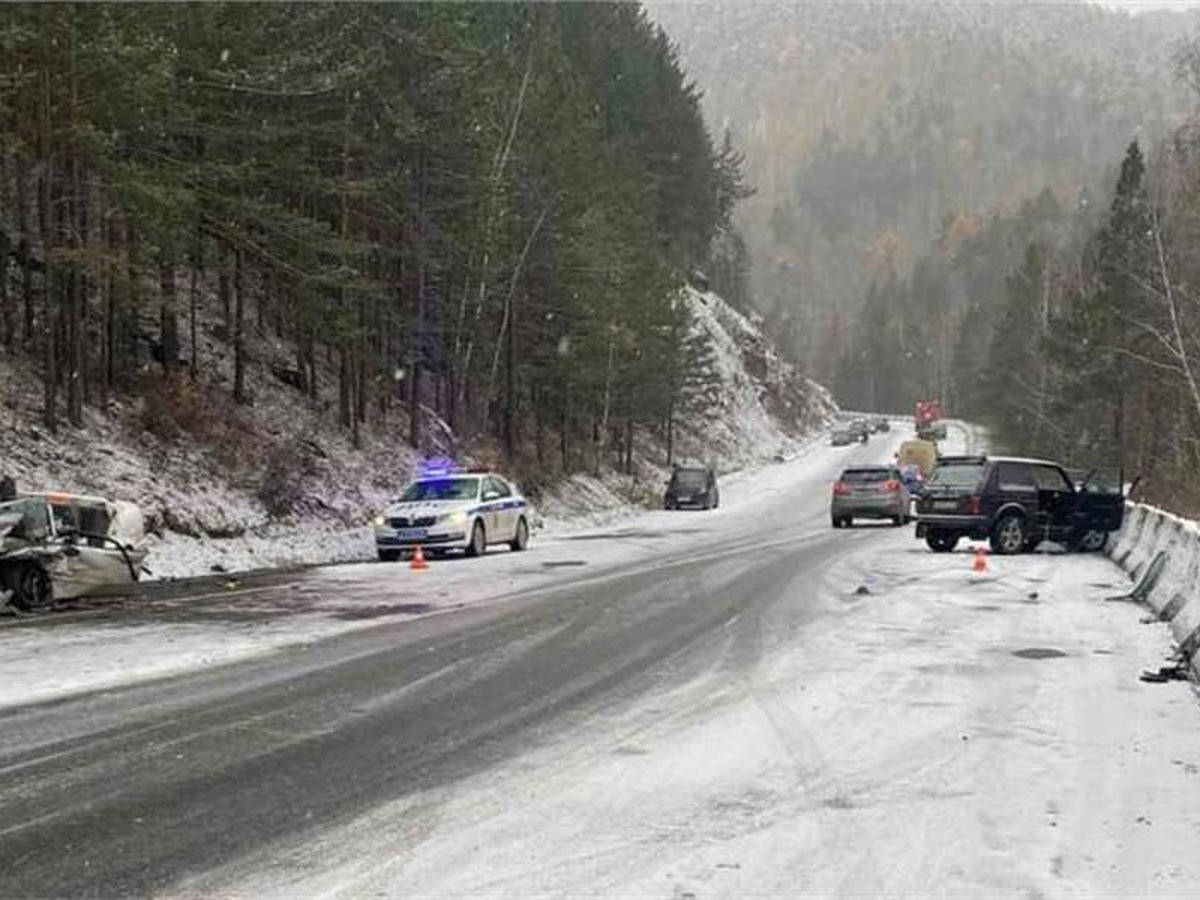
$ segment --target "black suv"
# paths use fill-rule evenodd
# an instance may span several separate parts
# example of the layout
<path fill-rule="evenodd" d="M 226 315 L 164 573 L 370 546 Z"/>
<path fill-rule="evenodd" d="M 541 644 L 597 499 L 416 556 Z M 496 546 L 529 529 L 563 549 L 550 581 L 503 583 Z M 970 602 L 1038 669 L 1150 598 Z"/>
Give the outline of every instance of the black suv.
<path fill-rule="evenodd" d="M 1109 534 L 1121 526 L 1125 500 L 1121 488 L 1104 487 L 1089 474 L 1076 483 L 1062 466 L 1052 461 L 1008 457 L 962 456 L 941 458 L 917 504 L 917 538 L 924 538 L 931 550 L 949 553 L 963 537 L 979 540 L 988 539 L 995 554 L 1009 554 L 1032 551 L 1044 540 L 1058 541 L 1071 549 L 1102 550 Z"/>
<path fill-rule="evenodd" d="M 675 468 L 668 483 L 664 499 L 664 509 L 672 510 L 690 507 L 708 510 L 719 506 L 719 492 L 715 472 L 710 468 L 681 468 Z"/>

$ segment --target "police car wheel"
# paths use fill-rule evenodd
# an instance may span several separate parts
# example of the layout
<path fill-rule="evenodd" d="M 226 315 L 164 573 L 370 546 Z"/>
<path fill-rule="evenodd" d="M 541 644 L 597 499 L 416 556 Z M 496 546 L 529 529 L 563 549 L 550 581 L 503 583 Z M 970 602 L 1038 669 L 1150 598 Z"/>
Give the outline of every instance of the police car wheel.
<path fill-rule="evenodd" d="M 472 528 L 470 541 L 466 549 L 467 556 L 476 557 L 483 555 L 486 551 L 486 536 L 483 524 L 477 520 Z"/>
<path fill-rule="evenodd" d="M 529 533 L 527 524 L 525 518 L 521 517 L 518 521 L 514 537 L 510 544 L 511 551 L 518 552 L 525 550 L 528 544 Z"/>

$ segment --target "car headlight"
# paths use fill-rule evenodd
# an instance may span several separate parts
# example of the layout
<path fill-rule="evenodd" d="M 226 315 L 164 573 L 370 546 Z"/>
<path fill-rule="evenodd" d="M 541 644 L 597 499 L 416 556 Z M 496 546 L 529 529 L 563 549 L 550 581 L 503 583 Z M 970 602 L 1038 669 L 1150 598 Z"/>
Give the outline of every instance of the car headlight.
<path fill-rule="evenodd" d="M 372 519 L 372 524 L 377 527 L 383 526 L 385 523 L 385 519 L 383 515 L 377 515 Z"/>
<path fill-rule="evenodd" d="M 459 510 L 454 512 L 443 515 L 439 517 L 439 521 L 450 525 L 465 526 L 468 518 L 466 512 L 462 510 Z"/>

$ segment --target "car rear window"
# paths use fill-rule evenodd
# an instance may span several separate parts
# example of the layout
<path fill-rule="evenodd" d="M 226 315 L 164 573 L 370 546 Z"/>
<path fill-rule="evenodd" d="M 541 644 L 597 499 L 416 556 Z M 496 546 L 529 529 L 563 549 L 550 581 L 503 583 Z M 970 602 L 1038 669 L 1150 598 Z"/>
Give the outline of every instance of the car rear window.
<path fill-rule="evenodd" d="M 842 475 L 841 480 L 848 483 L 876 483 L 891 480 L 899 480 L 899 472 L 883 469 L 859 469 L 857 470 L 846 470 Z"/>
<path fill-rule="evenodd" d="M 934 470 L 929 484 L 969 490 L 977 489 L 982 482 L 985 470 L 984 464 L 976 463 L 952 463 L 939 466 Z"/>
<path fill-rule="evenodd" d="M 677 470 L 674 475 L 672 481 L 676 487 L 687 488 L 697 488 L 704 487 L 707 480 L 706 471 L 702 470 Z"/>

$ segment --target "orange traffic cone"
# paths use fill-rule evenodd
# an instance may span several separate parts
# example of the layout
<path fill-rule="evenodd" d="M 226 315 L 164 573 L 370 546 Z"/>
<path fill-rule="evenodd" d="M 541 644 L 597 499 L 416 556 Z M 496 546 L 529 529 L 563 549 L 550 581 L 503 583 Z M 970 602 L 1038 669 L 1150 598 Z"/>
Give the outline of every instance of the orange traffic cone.
<path fill-rule="evenodd" d="M 988 569 L 987 553 L 986 549 L 982 547 L 977 547 L 975 553 L 975 555 L 972 566 L 974 572 L 979 573 L 985 573 Z"/>
<path fill-rule="evenodd" d="M 414 550 L 410 563 L 410 569 L 421 571 L 428 569 L 429 565 L 424 556 L 422 545 L 417 545 Z"/>

